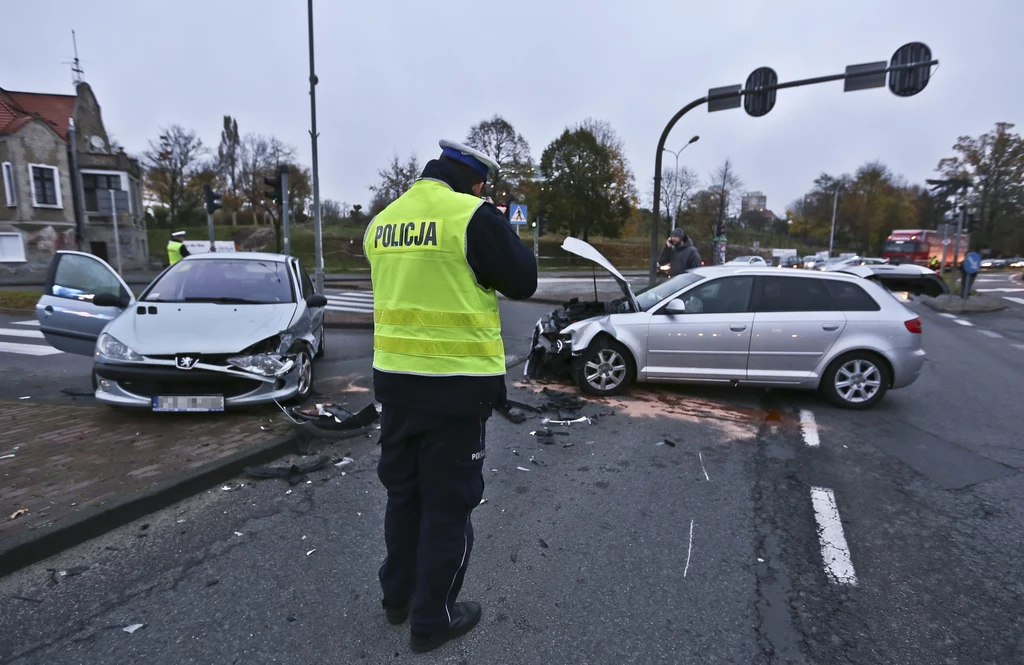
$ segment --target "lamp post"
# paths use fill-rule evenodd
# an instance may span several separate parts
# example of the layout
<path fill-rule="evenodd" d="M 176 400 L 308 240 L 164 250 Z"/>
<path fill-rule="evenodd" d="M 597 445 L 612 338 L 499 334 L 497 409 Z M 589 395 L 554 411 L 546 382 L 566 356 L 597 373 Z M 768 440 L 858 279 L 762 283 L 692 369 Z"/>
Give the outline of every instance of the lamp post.
<path fill-rule="evenodd" d="M 833 206 L 829 246 L 829 256 L 831 259 L 833 252 L 833 246 L 838 200 L 839 192 L 842 187 L 841 181 L 836 183 Z"/>
<path fill-rule="evenodd" d="M 678 170 L 679 166 L 678 162 L 680 154 L 688 147 L 699 140 L 699 135 L 694 135 L 684 146 L 677 151 L 673 151 L 663 147 L 664 151 L 674 155 L 675 159 L 675 176 L 677 179 L 677 188 L 678 186 Z M 672 221 L 669 220 L 668 234 L 671 234 L 672 228 Z M 676 214 L 678 215 L 679 202 L 677 200 L 677 207 Z M 675 221 L 678 222 L 677 218 Z"/>
<path fill-rule="evenodd" d="M 924 43 L 912 42 L 897 49 L 890 60 L 848 66 L 844 73 L 780 83 L 774 70 L 764 66 L 751 73 L 744 86 L 734 85 L 710 89 L 707 95 L 697 99 L 682 108 L 669 120 L 660 137 L 657 147 L 654 173 L 653 216 L 649 278 L 650 286 L 655 285 L 657 280 L 657 258 L 659 250 L 657 222 L 660 216 L 662 154 L 670 132 L 682 116 L 701 105 L 707 104 L 709 112 L 732 109 L 743 106 L 748 114 L 754 117 L 766 115 L 774 106 L 778 90 L 836 81 L 844 80 L 844 91 L 855 91 L 886 86 L 887 78 L 890 91 L 901 97 L 915 96 L 926 87 L 931 75 L 931 68 L 939 62 L 932 58 L 931 50 Z M 717 254 L 724 255 L 725 237 L 718 237 Z"/>

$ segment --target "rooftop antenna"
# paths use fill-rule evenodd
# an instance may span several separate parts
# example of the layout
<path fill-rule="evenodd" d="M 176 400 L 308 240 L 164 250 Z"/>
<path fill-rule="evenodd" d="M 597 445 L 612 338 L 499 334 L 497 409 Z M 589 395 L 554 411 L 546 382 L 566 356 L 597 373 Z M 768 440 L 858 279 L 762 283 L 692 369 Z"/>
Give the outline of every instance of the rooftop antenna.
<path fill-rule="evenodd" d="M 63 63 L 72 65 L 71 69 L 72 73 L 73 82 L 76 86 L 84 81 L 84 71 L 81 67 L 79 58 L 78 56 L 76 35 L 74 30 L 72 30 L 73 43 L 74 47 L 74 60 L 70 63 Z"/>

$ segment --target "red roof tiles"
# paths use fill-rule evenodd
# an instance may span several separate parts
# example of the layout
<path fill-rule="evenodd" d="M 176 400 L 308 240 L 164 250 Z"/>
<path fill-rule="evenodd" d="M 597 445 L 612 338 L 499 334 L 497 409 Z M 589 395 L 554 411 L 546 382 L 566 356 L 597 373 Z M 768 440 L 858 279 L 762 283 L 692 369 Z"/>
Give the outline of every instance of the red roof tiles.
<path fill-rule="evenodd" d="M 69 121 L 73 113 L 76 97 L 72 95 L 45 94 L 4 91 L 0 90 L 3 95 L 0 99 L 0 133 L 13 133 L 29 122 L 36 113 L 66 141 L 68 137 Z"/>

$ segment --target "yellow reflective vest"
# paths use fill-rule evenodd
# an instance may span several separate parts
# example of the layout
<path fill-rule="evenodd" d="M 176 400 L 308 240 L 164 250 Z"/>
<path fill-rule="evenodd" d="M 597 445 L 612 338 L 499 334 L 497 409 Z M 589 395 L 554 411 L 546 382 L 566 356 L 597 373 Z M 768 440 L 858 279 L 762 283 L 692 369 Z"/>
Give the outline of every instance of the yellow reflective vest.
<path fill-rule="evenodd" d="M 168 241 L 167 249 L 170 266 L 182 260 L 181 247 L 182 249 L 183 243 L 172 239 Z"/>
<path fill-rule="evenodd" d="M 482 202 L 478 197 L 455 192 L 445 183 L 430 179 L 421 179 L 371 221 L 364 238 L 364 254 L 370 262 L 374 304 L 374 368 L 382 371 L 430 376 L 492 376 L 506 373 L 497 296 L 493 289 L 484 289 L 479 285 L 466 257 L 466 233 L 469 222 Z"/>

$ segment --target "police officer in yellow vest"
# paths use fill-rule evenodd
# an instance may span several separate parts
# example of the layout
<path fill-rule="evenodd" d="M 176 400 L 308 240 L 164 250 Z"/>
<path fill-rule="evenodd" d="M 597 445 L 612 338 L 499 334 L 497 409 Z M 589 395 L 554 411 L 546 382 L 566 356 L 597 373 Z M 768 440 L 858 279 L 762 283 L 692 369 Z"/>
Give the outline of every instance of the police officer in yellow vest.
<path fill-rule="evenodd" d="M 185 230 L 172 233 L 167 246 L 168 257 L 170 265 L 174 265 L 185 257 L 189 256 L 189 251 L 183 242 L 186 234 Z"/>
<path fill-rule="evenodd" d="M 418 653 L 431 650 L 472 630 L 480 620 L 481 606 L 473 602 L 457 602 L 473 545 L 472 511 L 480 504 L 484 488 L 485 424 L 493 409 L 506 401 L 505 366 L 497 292 L 515 300 L 532 297 L 537 287 L 537 260 L 498 209 L 480 196 L 490 171 L 497 173 L 497 164 L 488 157 L 463 145 L 441 140 L 442 155 L 427 164 L 418 182 L 371 221 L 364 239 L 364 249 L 371 266 L 374 306 L 374 379 L 376 399 L 382 404 L 379 475 L 388 495 L 385 523 L 386 558 L 379 572 L 386 618 L 393 624 L 402 624 L 411 613 L 411 648 Z"/>

